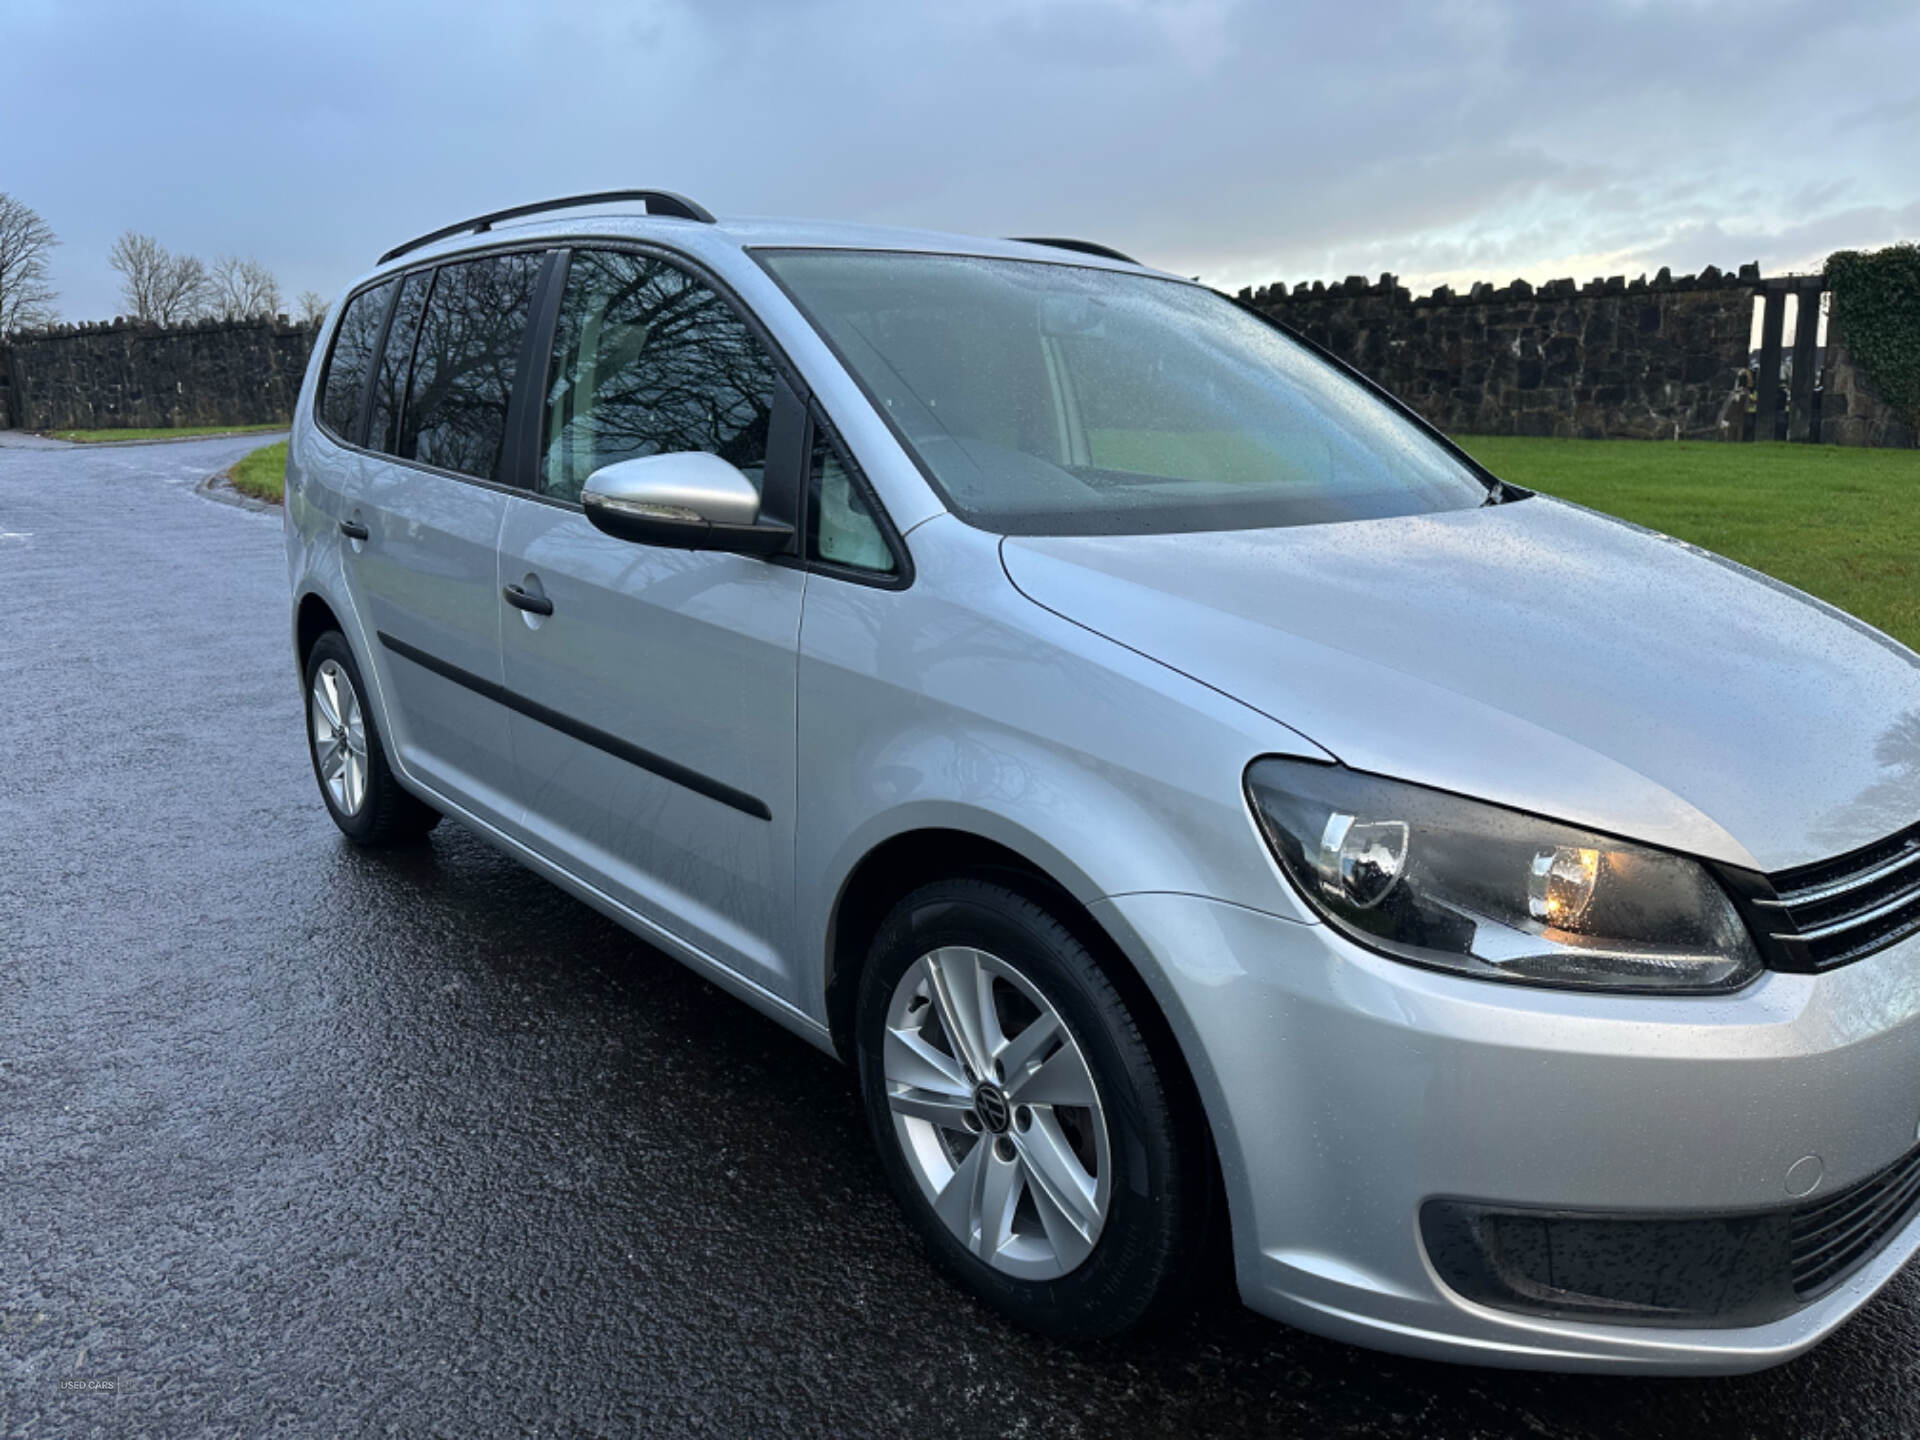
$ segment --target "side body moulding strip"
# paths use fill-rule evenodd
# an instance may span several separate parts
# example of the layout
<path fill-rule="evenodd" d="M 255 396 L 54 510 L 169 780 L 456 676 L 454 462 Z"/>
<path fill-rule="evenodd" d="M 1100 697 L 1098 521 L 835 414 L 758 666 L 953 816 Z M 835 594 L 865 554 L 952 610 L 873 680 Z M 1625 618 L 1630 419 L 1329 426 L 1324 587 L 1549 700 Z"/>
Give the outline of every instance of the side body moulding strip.
<path fill-rule="evenodd" d="M 376 631 L 380 645 L 397 655 L 531 719 L 672 782 L 760 820 L 771 821 L 772 813 L 765 801 L 561 713 L 480 676 L 475 675 L 384 632 Z"/>

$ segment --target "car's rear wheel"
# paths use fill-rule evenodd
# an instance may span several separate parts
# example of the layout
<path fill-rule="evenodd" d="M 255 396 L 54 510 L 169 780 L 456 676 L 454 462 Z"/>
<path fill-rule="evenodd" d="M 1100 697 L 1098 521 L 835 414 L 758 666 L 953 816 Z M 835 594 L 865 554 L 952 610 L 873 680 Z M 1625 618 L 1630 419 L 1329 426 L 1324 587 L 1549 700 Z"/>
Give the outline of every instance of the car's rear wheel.
<path fill-rule="evenodd" d="M 440 814 L 402 788 L 392 774 L 351 649 L 338 631 L 329 631 L 316 640 L 308 657 L 306 672 L 308 739 L 313 768 L 327 809 L 340 830 L 358 844 L 375 847 L 416 841 L 440 823 Z"/>
<path fill-rule="evenodd" d="M 1204 1141 L 1171 1092 L 1134 1017 L 1086 945 L 1048 909 L 1016 891 L 982 879 L 961 879 L 930 884 L 904 899 L 881 929 L 863 974 L 857 1025 L 860 1073 L 871 1126 L 895 1194 L 939 1263 L 960 1283 L 1021 1324 L 1057 1336 L 1088 1338 L 1120 1333 L 1167 1306 L 1184 1287 L 1203 1230 L 1207 1201 Z"/>

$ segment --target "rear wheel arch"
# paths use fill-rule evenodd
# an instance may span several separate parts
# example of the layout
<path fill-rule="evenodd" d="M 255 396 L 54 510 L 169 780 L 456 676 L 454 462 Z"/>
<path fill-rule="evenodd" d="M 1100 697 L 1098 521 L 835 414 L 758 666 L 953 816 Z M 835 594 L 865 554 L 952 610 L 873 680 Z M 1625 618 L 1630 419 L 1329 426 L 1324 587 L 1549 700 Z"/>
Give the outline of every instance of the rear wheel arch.
<path fill-rule="evenodd" d="M 300 598 L 296 612 L 296 651 L 298 664 L 303 677 L 313 645 L 322 635 L 332 630 L 344 632 L 344 627 L 331 607 L 319 594 L 310 592 Z"/>

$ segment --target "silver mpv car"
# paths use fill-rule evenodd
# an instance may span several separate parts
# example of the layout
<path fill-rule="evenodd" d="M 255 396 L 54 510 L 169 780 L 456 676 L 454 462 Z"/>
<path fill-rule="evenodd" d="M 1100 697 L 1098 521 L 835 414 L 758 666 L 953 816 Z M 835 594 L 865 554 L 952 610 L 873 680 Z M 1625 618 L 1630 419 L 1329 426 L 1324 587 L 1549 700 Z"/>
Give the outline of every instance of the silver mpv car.
<path fill-rule="evenodd" d="M 820 224 L 725 222 L 667 192 L 618 192 L 484 216 L 396 249 L 336 304 L 299 398 L 287 477 L 286 535 L 313 764 L 334 821 L 365 845 L 420 837 L 446 814 L 856 1069 L 887 1177 L 933 1256 L 956 1280 L 1023 1324 L 1067 1337 L 1116 1333 L 1178 1302 L 1208 1238 L 1225 1234 L 1244 1301 L 1299 1327 L 1390 1350 L 1491 1364 L 1707 1372 L 1767 1366 L 1813 1345 L 1888 1281 L 1920 1239 L 1920 657 L 1845 614 L 1706 552 L 1498 481 L 1373 385 L 1233 300 L 1082 241 L 988 241 Z"/>

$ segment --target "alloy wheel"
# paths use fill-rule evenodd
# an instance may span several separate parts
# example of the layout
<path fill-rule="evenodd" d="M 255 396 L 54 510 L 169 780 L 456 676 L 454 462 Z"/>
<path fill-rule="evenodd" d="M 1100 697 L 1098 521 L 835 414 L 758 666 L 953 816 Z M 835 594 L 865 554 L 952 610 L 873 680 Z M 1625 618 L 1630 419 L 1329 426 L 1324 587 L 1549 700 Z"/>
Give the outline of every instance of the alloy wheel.
<path fill-rule="evenodd" d="M 1065 1022 L 1037 987 L 1006 960 L 976 948 L 951 946 L 934 949 L 910 965 L 894 988 L 887 1013 L 882 1066 L 895 1134 L 921 1190 L 950 1233 L 991 1268 L 1021 1279 L 1042 1281 L 1068 1274 L 1090 1255 L 1106 1222 L 1111 1180 L 1108 1131 L 1097 1085 L 1086 1058 Z"/>
<path fill-rule="evenodd" d="M 361 707 L 348 674 L 336 660 L 327 659 L 316 669 L 311 694 L 310 723 L 319 774 L 335 807 L 345 815 L 356 815 L 366 801 L 368 776 L 367 737 Z"/>

